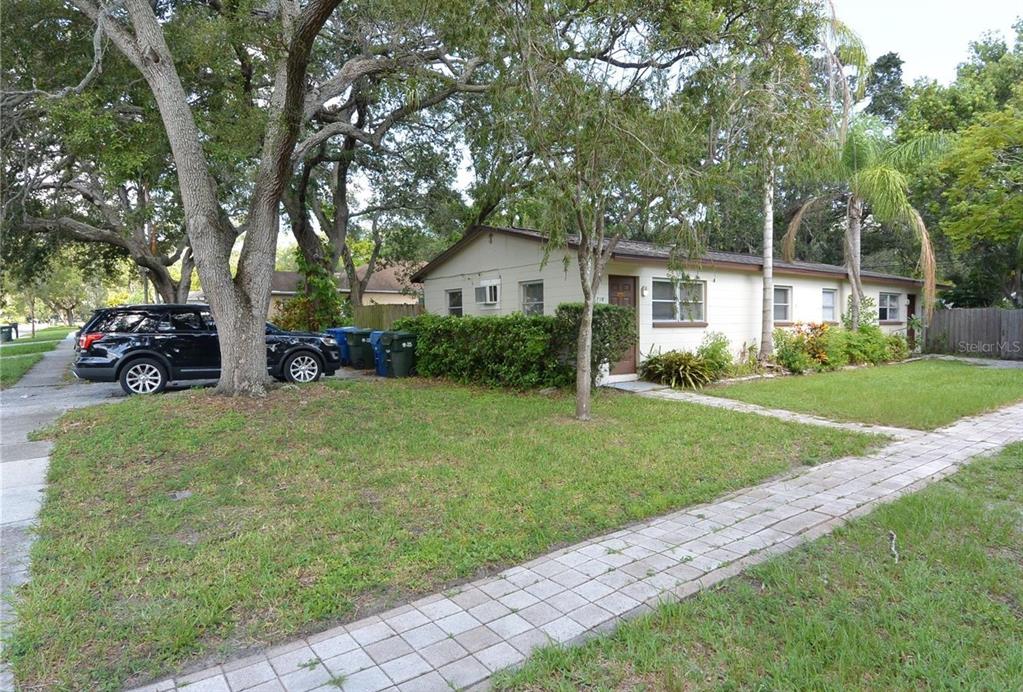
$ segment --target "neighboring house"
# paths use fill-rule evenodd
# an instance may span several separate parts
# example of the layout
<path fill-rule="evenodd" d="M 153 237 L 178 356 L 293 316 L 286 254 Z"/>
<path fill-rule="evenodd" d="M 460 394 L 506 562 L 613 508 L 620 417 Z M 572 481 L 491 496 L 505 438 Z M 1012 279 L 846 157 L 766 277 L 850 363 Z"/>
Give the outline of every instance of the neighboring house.
<path fill-rule="evenodd" d="M 686 265 L 686 281 L 672 280 L 668 265 L 671 248 L 645 242 L 621 240 L 614 251 L 596 299 L 637 309 L 638 346 L 610 371 L 614 379 L 634 379 L 637 363 L 651 353 L 680 349 L 696 349 L 708 332 L 724 333 L 736 353 L 745 344 L 757 343 L 761 333 L 762 265 L 760 256 L 712 251 Z M 426 312 L 454 315 L 505 315 L 514 312 L 551 315 L 560 303 L 582 301 L 575 246 L 551 248 L 548 256 L 545 235 L 530 229 L 475 226 L 465 236 L 414 274 L 411 281 L 422 284 Z M 839 322 L 851 289 L 844 267 L 814 263 L 774 261 L 774 316 L 777 327 L 802 322 Z M 862 271 L 863 292 L 877 303 L 882 330 L 891 332 L 907 330 L 907 315 L 917 313 L 923 282 L 917 279 Z"/>
<path fill-rule="evenodd" d="M 384 304 L 418 304 L 421 299 L 420 287 L 409 282 L 408 277 L 409 269 L 395 266 L 377 268 L 370 277 L 366 290 L 363 295 L 363 305 Z M 279 305 L 284 303 L 287 299 L 300 293 L 303 276 L 300 272 L 282 271 L 274 271 L 271 282 L 271 300 L 269 312 L 271 320 Z M 338 278 L 339 292 L 347 296 L 350 292 L 348 279 L 346 273 L 339 273 Z M 357 268 L 357 273 L 360 278 L 365 275 L 366 264 Z"/>

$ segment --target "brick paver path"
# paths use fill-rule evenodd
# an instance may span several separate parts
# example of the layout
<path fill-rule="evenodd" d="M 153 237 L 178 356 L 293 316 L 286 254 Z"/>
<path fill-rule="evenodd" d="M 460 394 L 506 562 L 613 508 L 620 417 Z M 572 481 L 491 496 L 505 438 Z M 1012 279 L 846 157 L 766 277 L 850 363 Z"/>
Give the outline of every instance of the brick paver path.
<path fill-rule="evenodd" d="M 243 659 L 151 685 L 146 690 L 167 690 L 184 687 L 191 692 L 209 691 L 342 689 L 347 690 L 441 690 L 484 686 L 493 672 L 522 662 L 537 647 L 555 642 L 569 645 L 614 627 L 621 621 L 650 611 L 660 603 L 684 598 L 763 560 L 827 533 L 844 521 L 956 471 L 971 459 L 1023 439 L 1023 403 L 989 414 L 963 420 L 946 428 L 901 439 L 868 456 L 841 459 L 731 494 L 714 502 L 650 520 L 547 555 L 491 577 Z"/>

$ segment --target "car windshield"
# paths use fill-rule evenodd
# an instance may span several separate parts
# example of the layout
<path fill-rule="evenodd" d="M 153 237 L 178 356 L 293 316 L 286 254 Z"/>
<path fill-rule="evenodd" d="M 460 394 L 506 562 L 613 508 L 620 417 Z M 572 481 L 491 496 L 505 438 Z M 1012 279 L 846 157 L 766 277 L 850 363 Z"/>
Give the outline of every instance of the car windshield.
<path fill-rule="evenodd" d="M 278 334 L 283 333 L 284 330 L 271 323 L 267 322 L 266 325 L 266 334 Z"/>

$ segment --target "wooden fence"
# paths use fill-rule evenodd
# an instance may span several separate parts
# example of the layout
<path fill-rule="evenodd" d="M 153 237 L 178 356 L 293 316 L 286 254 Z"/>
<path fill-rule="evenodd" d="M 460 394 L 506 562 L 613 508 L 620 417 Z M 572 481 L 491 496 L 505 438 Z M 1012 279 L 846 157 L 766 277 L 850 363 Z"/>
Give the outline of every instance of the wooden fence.
<path fill-rule="evenodd" d="M 399 318 L 418 315 L 423 312 L 423 308 L 418 304 L 379 304 L 363 306 L 353 306 L 353 316 L 354 324 L 359 327 L 377 330 L 389 330 Z"/>
<path fill-rule="evenodd" d="M 1023 309 L 1009 310 L 997 308 L 954 308 L 946 310 L 936 310 L 926 331 L 925 350 L 930 353 L 945 353 L 968 356 L 1023 360 Z"/>

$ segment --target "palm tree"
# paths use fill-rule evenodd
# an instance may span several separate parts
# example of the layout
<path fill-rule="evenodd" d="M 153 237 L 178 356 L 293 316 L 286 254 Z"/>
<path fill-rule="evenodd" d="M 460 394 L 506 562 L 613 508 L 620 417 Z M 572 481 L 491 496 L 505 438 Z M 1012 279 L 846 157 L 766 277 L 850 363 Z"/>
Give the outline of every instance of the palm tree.
<path fill-rule="evenodd" d="M 862 222 L 867 211 L 880 223 L 896 223 L 908 225 L 917 236 L 921 246 L 919 265 L 924 281 L 923 304 L 926 316 L 930 316 L 934 306 L 936 277 L 935 257 L 927 229 L 920 215 L 909 201 L 906 171 L 944 149 L 948 139 L 939 135 L 927 135 L 899 144 L 892 142 L 884 133 L 876 120 L 863 116 L 853 121 L 846 134 L 815 167 L 818 178 L 825 182 L 842 186 L 846 200 L 845 229 L 845 260 L 849 279 L 852 287 L 850 314 L 853 329 L 859 326 L 863 293 L 860 279 Z M 805 214 L 814 207 L 835 197 L 814 197 L 800 206 L 789 225 L 783 240 L 783 255 L 787 262 L 794 258 L 795 240 Z"/>

